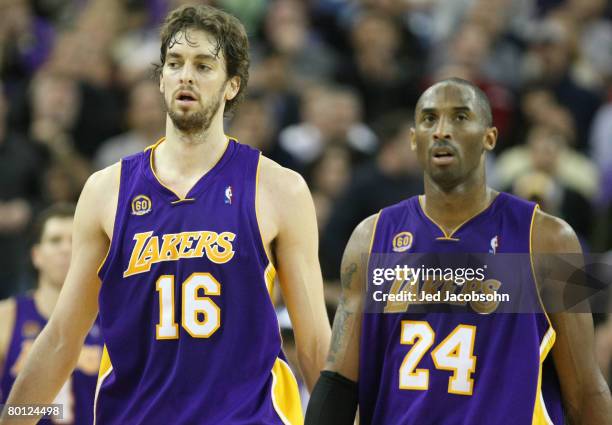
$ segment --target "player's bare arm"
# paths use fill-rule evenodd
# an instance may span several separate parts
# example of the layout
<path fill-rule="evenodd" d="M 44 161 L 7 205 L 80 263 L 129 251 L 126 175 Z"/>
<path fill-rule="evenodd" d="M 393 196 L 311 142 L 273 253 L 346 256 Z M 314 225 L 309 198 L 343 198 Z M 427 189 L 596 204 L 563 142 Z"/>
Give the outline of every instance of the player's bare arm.
<path fill-rule="evenodd" d="M 306 425 L 335 423 L 339 425 L 346 424 L 353 424 L 357 405 L 357 397 L 355 383 L 358 379 L 360 340 L 363 309 L 363 297 L 367 274 L 367 259 L 377 217 L 375 214 L 367 218 L 358 225 L 351 236 L 344 252 L 341 265 L 341 295 L 333 324 L 331 344 L 325 367 L 327 375 L 322 375 L 313 393 L 306 415 Z"/>
<path fill-rule="evenodd" d="M 0 302 L 0 371 L 3 370 L 12 336 L 11 334 L 16 316 L 16 304 L 14 299 L 7 299 Z"/>
<path fill-rule="evenodd" d="M 550 318 L 556 333 L 556 341 L 552 349 L 552 354 L 560 382 L 565 407 L 571 425 L 582 424 L 592 425 L 607 423 L 612 416 L 612 401 L 608 387 L 598 367 L 595 355 L 593 321 L 590 313 L 550 313 Z M 566 222 L 537 210 L 534 223 L 533 244 L 534 253 L 557 254 L 581 254 L 581 248 L 575 232 Z M 539 268 L 544 275 L 550 272 L 545 264 L 540 264 Z"/>
<path fill-rule="evenodd" d="M 96 317 L 98 310 L 98 293 L 101 285 L 97 275 L 97 269 L 107 252 L 118 192 L 119 165 L 115 165 L 92 175 L 86 183 L 77 206 L 74 223 L 73 249 L 70 268 L 55 309 L 47 325 L 36 340 L 26 362 L 23 370 L 19 375 L 6 404 L 50 404 L 76 365 L 83 342 Z M 22 418 L 17 418 L 17 424 L 35 423 L 36 419 L 27 422 Z M 14 422 L 4 417 L 0 422 L 3 425 Z"/>
<path fill-rule="evenodd" d="M 322 278 L 318 258 L 318 233 L 313 202 L 306 183 L 300 175 L 275 163 L 267 158 L 261 157 L 257 197 L 257 214 L 267 252 L 271 253 L 277 269 L 284 300 L 289 312 L 294 330 L 299 364 L 308 388 L 312 389 L 322 369 L 327 351 L 331 332 L 324 302 Z"/>

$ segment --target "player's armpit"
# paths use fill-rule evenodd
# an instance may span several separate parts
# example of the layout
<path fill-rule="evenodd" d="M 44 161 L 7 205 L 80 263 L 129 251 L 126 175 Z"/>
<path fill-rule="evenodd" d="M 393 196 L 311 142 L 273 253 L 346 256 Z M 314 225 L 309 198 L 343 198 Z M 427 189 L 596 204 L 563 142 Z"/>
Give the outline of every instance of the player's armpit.
<path fill-rule="evenodd" d="M 260 204 L 268 206 L 267 211 L 258 211 L 258 218 L 262 221 L 274 219 L 277 232 L 274 245 L 274 255 L 284 301 L 290 316 L 295 336 L 298 362 L 308 388 L 312 389 L 323 367 L 328 348 L 331 332 L 324 300 L 322 277 L 318 259 L 318 233 L 314 205 L 306 183 L 299 174 L 279 166 L 269 160 L 262 158 L 260 177 L 261 191 L 264 198 Z"/>
<path fill-rule="evenodd" d="M 593 321 L 590 313 L 555 312 L 549 315 L 556 334 L 556 340 L 552 350 L 552 355 L 560 381 L 564 406 L 572 425 L 581 424 L 592 425 L 612 422 L 612 401 L 608 387 L 600 371 L 595 357 Z M 581 247 L 573 229 L 562 220 L 538 211 L 534 220 L 533 248 L 534 254 L 547 254 L 540 257 L 545 264 L 536 264 L 542 284 L 549 291 L 555 291 L 554 278 L 547 282 L 547 277 L 555 273 L 551 268 L 550 254 L 581 254 Z M 580 306 L 579 311 L 588 311 L 588 306 Z M 583 267 L 580 263 L 574 267 Z M 563 289 L 558 286 L 559 292 Z"/>
<path fill-rule="evenodd" d="M 332 339 L 325 369 L 338 373 L 351 380 L 357 381 L 358 377 L 359 355 L 359 346 L 363 308 L 363 296 L 366 284 L 367 264 L 372 237 L 378 215 L 374 215 L 366 219 L 357 226 L 350 238 L 343 255 L 341 266 L 341 294 L 332 329 Z"/>
<path fill-rule="evenodd" d="M 47 325 L 36 340 L 22 370 L 17 379 L 6 404 L 50 404 L 76 365 L 82 344 L 97 315 L 98 309 L 97 301 L 100 284 L 97 274 L 97 269 L 107 253 L 109 240 L 102 228 L 102 217 L 109 212 L 104 208 L 112 208 L 116 203 L 116 177 L 113 172 L 103 171 L 91 177 L 85 186 L 78 203 L 75 215 L 71 264 L 66 280 L 53 313 Z M 36 418 L 25 420 L 18 418 L 18 424 L 36 423 Z M 6 417 L 0 420 L 1 425 L 13 423 Z"/>

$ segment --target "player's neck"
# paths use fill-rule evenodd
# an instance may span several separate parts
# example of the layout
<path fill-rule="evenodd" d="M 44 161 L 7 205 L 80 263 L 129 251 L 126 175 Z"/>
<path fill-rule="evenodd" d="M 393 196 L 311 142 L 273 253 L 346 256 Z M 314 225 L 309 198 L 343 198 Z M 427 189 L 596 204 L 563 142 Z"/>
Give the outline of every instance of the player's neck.
<path fill-rule="evenodd" d="M 153 160 L 153 166 L 158 177 L 176 192 L 184 195 L 200 178 L 214 167 L 223 155 L 227 146 L 228 140 L 223 131 L 223 121 L 215 119 L 209 128 L 201 133 L 187 134 L 180 132 L 170 121 L 166 127 L 166 140 L 155 149 Z"/>
<path fill-rule="evenodd" d="M 437 185 L 426 176 L 425 181 L 425 195 L 422 199 L 422 206 L 427 215 L 445 230 L 450 231 L 462 223 L 468 220 L 487 208 L 498 193 L 487 187 L 484 181 L 477 184 L 465 184 L 459 185 L 449 190 L 445 190 Z"/>
<path fill-rule="evenodd" d="M 35 304 L 38 311 L 45 319 L 49 319 L 58 300 L 60 289 L 55 287 L 51 283 L 44 280 L 44 278 L 39 278 L 38 286 L 33 295 Z"/>

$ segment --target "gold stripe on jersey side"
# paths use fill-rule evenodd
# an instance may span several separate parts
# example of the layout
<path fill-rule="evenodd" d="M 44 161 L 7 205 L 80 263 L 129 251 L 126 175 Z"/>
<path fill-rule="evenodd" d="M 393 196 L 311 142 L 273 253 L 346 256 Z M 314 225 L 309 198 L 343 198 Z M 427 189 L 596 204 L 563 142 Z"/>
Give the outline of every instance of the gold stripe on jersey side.
<path fill-rule="evenodd" d="M 302 425 L 304 422 L 298 386 L 296 379 L 287 363 L 281 359 L 277 358 L 271 371 L 273 380 L 272 384 L 271 395 L 274 408 L 284 425 Z"/>
<path fill-rule="evenodd" d="M 542 393 L 542 374 L 543 364 L 555 341 L 556 334 L 552 327 L 550 327 L 542 340 L 540 347 L 540 359 L 538 379 L 533 414 L 532 425 L 554 425 L 547 412 Z"/>
<path fill-rule="evenodd" d="M 104 381 L 111 373 L 113 369 L 111 361 L 106 345 L 104 345 L 103 350 L 100 366 L 96 388 L 94 399 L 94 416 L 93 425 L 97 425 L 96 424 L 98 397 L 100 389 Z"/>
<path fill-rule="evenodd" d="M 271 262 L 269 262 L 264 272 L 264 282 L 265 280 L 267 290 L 271 300 L 274 302 L 274 282 L 276 274 L 276 270 Z"/>

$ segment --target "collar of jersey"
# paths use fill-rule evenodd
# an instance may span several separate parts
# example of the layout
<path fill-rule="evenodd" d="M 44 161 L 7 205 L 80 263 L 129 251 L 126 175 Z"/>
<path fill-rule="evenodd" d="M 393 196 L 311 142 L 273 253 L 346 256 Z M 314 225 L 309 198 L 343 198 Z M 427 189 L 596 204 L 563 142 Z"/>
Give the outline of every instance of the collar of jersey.
<path fill-rule="evenodd" d="M 143 172 L 146 178 L 157 190 L 161 194 L 173 205 L 183 203 L 196 201 L 198 195 L 202 194 L 210 186 L 212 182 L 219 174 L 226 164 L 230 161 L 234 154 L 237 142 L 233 139 L 229 138 L 227 146 L 221 157 L 215 165 L 195 183 L 183 199 L 175 192 L 161 181 L 157 176 L 153 168 L 153 157 L 155 149 L 166 139 L 162 138 L 153 145 L 145 148 L 145 161 L 143 161 Z"/>

